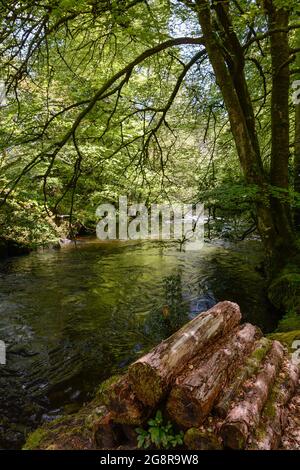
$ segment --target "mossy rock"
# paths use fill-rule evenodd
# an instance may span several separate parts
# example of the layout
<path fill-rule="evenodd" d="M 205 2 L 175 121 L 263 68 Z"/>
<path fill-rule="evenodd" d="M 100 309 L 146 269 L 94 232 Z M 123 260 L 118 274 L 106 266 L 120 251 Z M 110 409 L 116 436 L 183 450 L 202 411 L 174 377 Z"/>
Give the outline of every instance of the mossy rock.
<path fill-rule="evenodd" d="M 42 426 L 28 436 L 25 444 L 22 450 L 69 450 L 96 449 L 93 437 L 93 427 L 106 412 L 106 408 L 102 403 L 100 398 L 96 397 L 93 401 L 81 408 L 77 413 L 59 418 Z"/>
<path fill-rule="evenodd" d="M 297 313 L 292 309 L 291 310 L 287 312 L 284 316 L 279 322 L 276 332 L 280 333 L 291 332 L 300 330 L 300 315 Z"/>
<path fill-rule="evenodd" d="M 300 314 L 300 273 L 296 267 L 292 272 L 287 268 L 279 275 L 277 276 L 271 284 L 268 290 L 268 295 L 269 299 L 274 306 L 278 309 L 282 309 L 286 311 L 293 309 L 295 310 L 297 314 Z"/>
<path fill-rule="evenodd" d="M 122 377 L 119 375 L 115 375 L 102 382 L 95 395 L 95 398 L 75 413 L 64 416 L 44 425 L 29 435 L 23 448 L 25 450 L 34 450 L 41 449 L 45 450 L 90 449 L 96 449 L 93 435 L 95 427 L 107 410 L 106 405 L 108 401 L 108 397 L 111 386 Z M 71 409 L 67 408 L 70 414 Z"/>

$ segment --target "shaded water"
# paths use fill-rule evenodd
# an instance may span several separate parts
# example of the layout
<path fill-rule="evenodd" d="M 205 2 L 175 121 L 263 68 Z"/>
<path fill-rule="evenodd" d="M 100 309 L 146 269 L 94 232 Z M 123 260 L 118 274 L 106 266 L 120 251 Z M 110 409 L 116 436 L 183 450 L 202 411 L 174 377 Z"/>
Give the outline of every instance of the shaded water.
<path fill-rule="evenodd" d="M 258 268 L 261 261 L 261 248 L 259 242 L 249 241 L 238 244 L 206 244 L 202 252 L 180 253 L 176 245 L 156 243 L 79 243 L 76 248 L 41 252 L 0 262 L 0 339 L 7 343 L 7 366 L 0 366 L 0 447 L 11 448 L 20 446 L 26 433 L 40 423 L 59 416 L 86 400 L 100 382 L 112 374 L 118 372 L 139 355 L 193 317 L 197 312 L 205 310 L 221 299 L 239 302 L 245 320 L 257 324 L 267 332 L 272 330 L 276 324 L 276 315 L 271 310 L 265 295 L 265 282 Z"/>

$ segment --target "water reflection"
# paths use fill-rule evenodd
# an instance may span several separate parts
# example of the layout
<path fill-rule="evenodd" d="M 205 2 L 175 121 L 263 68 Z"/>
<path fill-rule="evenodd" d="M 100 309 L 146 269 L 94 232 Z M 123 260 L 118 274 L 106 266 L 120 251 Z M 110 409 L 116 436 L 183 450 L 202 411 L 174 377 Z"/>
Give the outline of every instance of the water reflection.
<path fill-rule="evenodd" d="M 217 301 L 226 299 L 236 301 L 241 305 L 244 319 L 257 324 L 269 332 L 274 326 L 277 319 L 271 311 L 265 295 L 265 285 L 260 272 L 256 270 L 261 260 L 260 244 L 256 242 L 248 242 L 237 245 L 208 245 L 199 253 L 192 252 L 188 253 L 179 252 L 176 245 L 153 243 L 125 243 L 112 242 L 80 244 L 76 249 L 35 253 L 28 256 L 7 260 L 0 265 L 0 339 L 7 343 L 7 366 L 1 366 L 0 387 L 0 446 L 9 448 L 16 447 L 22 442 L 24 433 L 42 420 L 50 419 L 63 413 L 65 404 L 79 403 L 86 398 L 102 380 L 121 369 L 156 343 L 176 330 L 190 318 L 212 306 Z"/>

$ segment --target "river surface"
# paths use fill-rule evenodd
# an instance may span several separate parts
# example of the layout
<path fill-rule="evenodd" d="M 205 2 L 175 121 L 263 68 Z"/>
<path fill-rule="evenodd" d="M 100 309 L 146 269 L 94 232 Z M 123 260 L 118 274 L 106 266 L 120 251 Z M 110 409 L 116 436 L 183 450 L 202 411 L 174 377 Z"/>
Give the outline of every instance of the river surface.
<path fill-rule="evenodd" d="M 60 250 L 49 250 L 0 261 L 0 339 L 7 344 L 7 365 L 0 365 L 0 448 L 20 448 L 26 434 L 40 424 L 73 411 L 91 396 L 102 380 L 123 370 L 133 360 L 198 313 L 206 310 L 219 300 L 231 300 L 240 304 L 244 320 L 257 324 L 267 333 L 276 327 L 277 318 L 266 298 L 264 278 L 259 267 L 262 259 L 261 247 L 258 241 L 247 241 L 236 244 L 221 242 L 209 243 L 199 252 L 180 252 L 177 245 L 157 242 L 131 243 L 112 242 L 106 243 L 91 240 Z"/>

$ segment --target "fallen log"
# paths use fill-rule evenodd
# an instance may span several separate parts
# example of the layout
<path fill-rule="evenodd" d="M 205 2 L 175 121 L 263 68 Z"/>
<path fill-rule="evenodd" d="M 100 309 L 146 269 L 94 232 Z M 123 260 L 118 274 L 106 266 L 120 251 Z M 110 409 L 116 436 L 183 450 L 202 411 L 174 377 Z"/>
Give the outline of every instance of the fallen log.
<path fill-rule="evenodd" d="M 286 409 L 287 413 L 287 420 L 281 440 L 280 449 L 285 450 L 300 450 L 300 384 L 299 382 L 296 392 L 294 396 L 289 403 Z"/>
<path fill-rule="evenodd" d="M 253 450 L 276 450 L 280 444 L 282 432 L 285 427 L 287 420 L 287 411 L 285 407 L 295 392 L 299 379 L 299 367 L 291 362 L 287 357 L 284 360 L 282 369 L 276 381 L 270 397 L 265 405 L 259 425 L 255 431 L 254 436 L 249 439 L 247 448 Z"/>
<path fill-rule="evenodd" d="M 202 351 L 213 341 L 229 332 L 240 322 L 241 316 L 240 310 L 237 304 L 226 301 L 218 304 L 206 312 L 199 315 L 170 337 L 161 343 L 149 353 L 137 361 L 129 367 L 129 376 L 134 391 L 139 400 L 146 405 L 155 407 L 166 394 L 175 378 L 191 358 Z"/>
<path fill-rule="evenodd" d="M 225 421 L 221 429 L 221 435 L 225 447 L 233 449 L 244 449 L 249 435 L 259 423 L 262 411 L 275 381 L 276 377 L 284 356 L 284 349 L 280 342 L 274 341 L 268 354 L 267 355 L 260 371 L 253 380 L 248 380 L 244 385 L 241 395 L 233 405 L 227 416 Z"/>
<path fill-rule="evenodd" d="M 219 417 L 225 418 L 228 412 L 233 400 L 237 394 L 241 387 L 244 382 L 249 378 L 257 374 L 263 360 L 270 349 L 272 344 L 272 341 L 264 337 L 257 342 L 254 350 L 251 354 L 246 360 L 244 364 L 239 368 L 234 379 L 229 385 L 222 393 L 217 403 L 214 408 Z"/>
<path fill-rule="evenodd" d="M 258 328 L 250 324 L 246 324 L 236 328 L 230 333 L 215 344 L 212 348 L 208 350 L 205 357 L 195 358 L 188 363 L 186 369 L 178 376 L 169 396 L 167 403 L 167 410 L 172 420 L 184 428 L 197 427 L 203 422 L 210 412 L 223 387 L 230 381 L 235 372 L 236 368 L 253 349 L 256 341 L 262 334 Z"/>
<path fill-rule="evenodd" d="M 127 374 L 112 384 L 107 392 L 107 396 L 106 403 L 114 422 L 117 423 L 129 425 L 134 425 L 138 426 L 144 423 L 150 415 L 151 411 L 149 407 L 145 407 L 137 398 L 132 389 L 132 387 Z"/>

